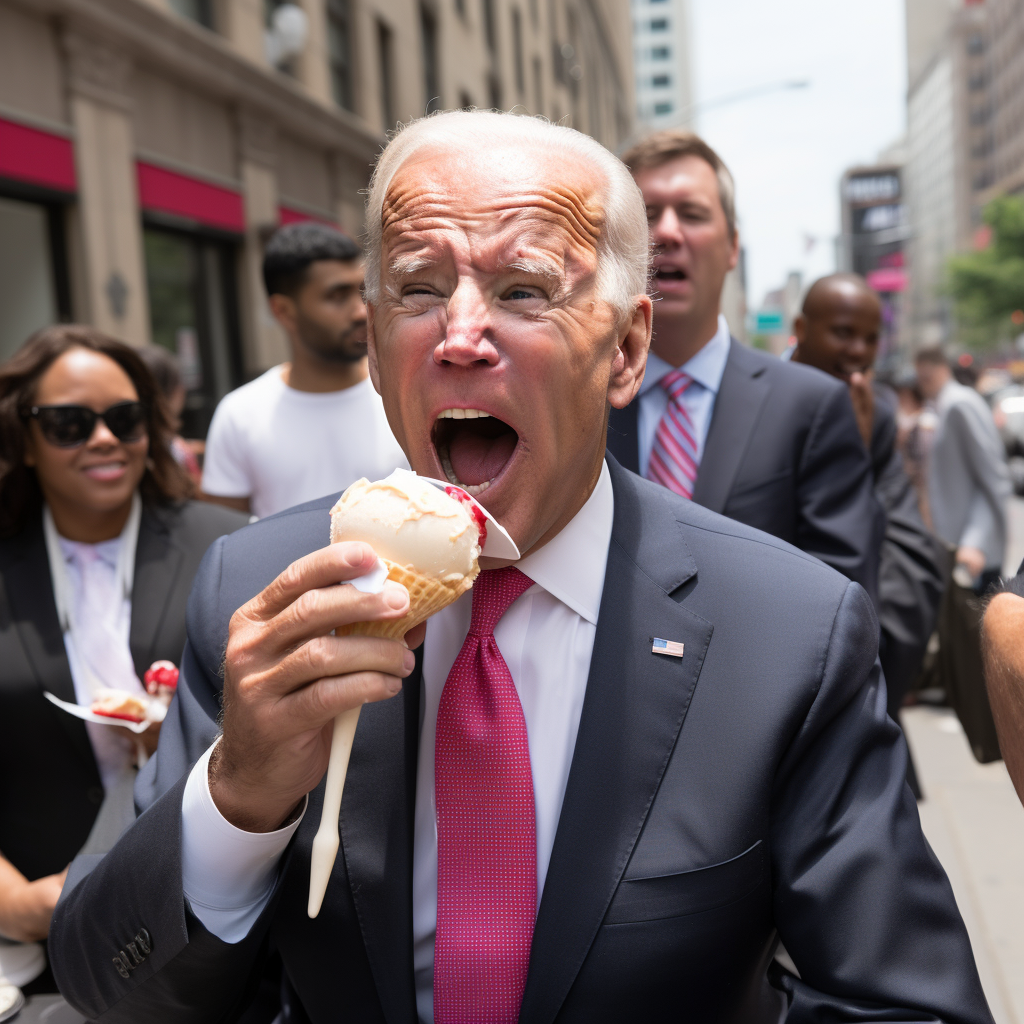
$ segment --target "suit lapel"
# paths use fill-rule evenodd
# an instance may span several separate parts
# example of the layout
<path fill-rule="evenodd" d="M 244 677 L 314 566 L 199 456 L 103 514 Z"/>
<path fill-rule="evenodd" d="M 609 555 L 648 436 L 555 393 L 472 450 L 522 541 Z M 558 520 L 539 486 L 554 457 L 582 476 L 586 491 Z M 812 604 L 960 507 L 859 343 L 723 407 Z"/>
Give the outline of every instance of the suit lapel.
<path fill-rule="evenodd" d="M 164 620 L 168 603 L 172 598 L 184 555 L 159 513 L 144 506 L 139 530 L 132 590 L 132 603 L 129 644 L 135 669 L 140 679 L 152 663 L 160 625 Z"/>
<path fill-rule="evenodd" d="M 697 572 L 687 550 L 667 492 L 663 505 L 650 499 L 659 492 L 634 481 L 610 459 L 615 496 L 614 526 L 591 666 L 575 751 L 533 939 L 530 968 L 519 1020 L 547 1024 L 555 1018 L 591 946 L 640 833 L 678 738 L 712 633 L 712 625 L 669 596 Z M 684 642 L 685 652 L 681 659 L 651 653 L 653 637 Z"/>
<path fill-rule="evenodd" d="M 769 385 L 763 375 L 765 369 L 747 358 L 747 352 L 735 339 L 731 339 L 730 350 L 715 404 L 693 494 L 695 502 L 715 512 L 723 512 L 738 471 L 769 390 Z"/>
<path fill-rule="evenodd" d="M 421 654 L 417 654 L 417 666 L 405 683 L 400 697 L 362 707 L 345 786 L 340 819 L 343 856 L 365 946 L 381 1005 L 390 1024 L 405 1024 L 416 1019 L 412 927 L 412 880 L 415 791 L 420 722 Z M 332 900 L 332 886 L 327 886 L 326 904 Z M 325 905 L 325 920 L 331 920 L 330 907 Z M 334 899 L 343 898 L 335 885 Z"/>
<path fill-rule="evenodd" d="M 63 700 L 74 704 L 77 700 L 54 599 L 51 575 L 40 519 L 16 541 L 20 549 L 4 570 L 8 602 L 19 639 L 43 691 L 48 691 Z M 52 708 L 74 748 L 95 772 L 95 759 L 83 721 L 57 708 Z"/>
<path fill-rule="evenodd" d="M 638 397 L 623 410 L 612 408 L 610 412 L 607 436 L 607 448 L 623 467 L 635 473 L 639 473 L 639 445 L 638 422 L 639 401 Z"/>

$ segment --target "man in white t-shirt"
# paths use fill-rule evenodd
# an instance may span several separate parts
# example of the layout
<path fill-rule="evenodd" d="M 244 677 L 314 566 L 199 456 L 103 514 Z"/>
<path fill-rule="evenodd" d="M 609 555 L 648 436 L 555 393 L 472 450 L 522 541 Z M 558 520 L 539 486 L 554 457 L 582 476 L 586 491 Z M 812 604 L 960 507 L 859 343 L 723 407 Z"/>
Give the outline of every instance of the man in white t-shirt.
<path fill-rule="evenodd" d="M 351 238 L 325 225 L 307 222 L 282 227 L 268 243 L 262 268 L 271 311 L 288 336 L 292 358 L 224 397 L 216 409 L 208 435 L 202 484 L 203 495 L 210 500 L 263 517 L 343 488 L 362 476 L 375 480 L 408 463 L 390 430 L 381 401 L 367 375 L 366 311 L 361 294 L 364 273 L 359 247 Z"/>

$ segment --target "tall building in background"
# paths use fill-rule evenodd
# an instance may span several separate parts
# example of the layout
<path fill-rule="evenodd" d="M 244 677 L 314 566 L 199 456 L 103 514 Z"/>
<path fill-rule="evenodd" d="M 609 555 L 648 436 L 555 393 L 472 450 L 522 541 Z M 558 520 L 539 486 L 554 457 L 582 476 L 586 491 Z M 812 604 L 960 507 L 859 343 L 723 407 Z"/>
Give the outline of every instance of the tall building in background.
<path fill-rule="evenodd" d="M 215 403 L 226 391 L 284 358 L 285 343 L 266 308 L 259 274 L 264 240 L 280 224 L 310 217 L 360 232 L 364 189 L 387 130 L 429 110 L 472 106 L 522 109 L 573 125 L 616 150 L 633 132 L 634 106 L 630 11 L 623 0 L 299 0 L 0 0 L 0 361 L 34 329 L 59 319 L 85 320 L 135 345 L 153 341 L 178 353 L 189 389 L 185 429 L 192 436 L 203 436 Z"/>
<path fill-rule="evenodd" d="M 637 116 L 639 124 L 648 130 L 676 126 L 690 126 L 693 119 L 689 9 L 688 0 L 631 0 L 632 7 Z"/>
<path fill-rule="evenodd" d="M 950 341 L 954 331 L 950 305 L 942 293 L 948 257 L 975 244 L 983 206 L 993 187 L 992 125 L 995 105 L 990 70 L 990 4 L 971 0 L 906 0 L 908 63 L 908 115 L 907 156 L 903 179 L 910 233 L 907 257 L 909 284 L 904 316 L 905 334 L 913 346 Z"/>
<path fill-rule="evenodd" d="M 863 276 L 882 299 L 883 319 L 879 350 L 880 361 L 900 347 L 904 295 L 907 289 L 906 258 L 905 248 L 909 233 L 901 179 L 905 157 L 903 144 L 898 144 L 882 155 L 876 165 L 851 168 L 841 178 L 840 195 L 842 226 L 838 256 L 839 269 Z"/>

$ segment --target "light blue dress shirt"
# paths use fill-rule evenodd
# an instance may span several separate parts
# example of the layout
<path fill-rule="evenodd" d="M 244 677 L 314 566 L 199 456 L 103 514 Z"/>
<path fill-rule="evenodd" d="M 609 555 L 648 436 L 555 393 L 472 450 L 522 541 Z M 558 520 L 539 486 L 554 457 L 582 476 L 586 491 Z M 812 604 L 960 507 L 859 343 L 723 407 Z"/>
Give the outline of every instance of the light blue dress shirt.
<path fill-rule="evenodd" d="M 682 400 L 695 427 L 698 463 L 702 457 L 716 399 L 721 383 L 730 348 L 730 331 L 724 316 L 719 315 L 717 334 L 681 367 L 694 381 L 684 393 Z M 664 376 L 676 369 L 651 351 L 648 358 L 646 373 L 639 394 L 638 424 L 640 473 L 645 476 L 658 425 L 668 405 L 668 394 L 659 385 Z"/>

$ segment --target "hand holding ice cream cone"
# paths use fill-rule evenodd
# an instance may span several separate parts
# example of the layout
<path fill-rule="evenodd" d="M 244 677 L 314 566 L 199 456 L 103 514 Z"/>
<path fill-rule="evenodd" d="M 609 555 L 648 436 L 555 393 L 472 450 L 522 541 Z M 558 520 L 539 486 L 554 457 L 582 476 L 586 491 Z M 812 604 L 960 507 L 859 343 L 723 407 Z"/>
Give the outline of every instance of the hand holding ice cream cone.
<path fill-rule="evenodd" d="M 371 544 L 387 571 L 387 578 L 404 586 L 410 594 L 409 611 L 401 619 L 355 623 L 336 628 L 335 635 L 366 635 L 402 640 L 406 634 L 470 589 L 479 571 L 479 558 L 487 533 L 486 519 L 468 496 L 454 488 L 440 489 L 413 474 L 399 471 L 382 481 L 359 480 L 346 490 L 332 510 L 331 542 L 361 540 Z M 340 843 L 338 827 L 342 794 L 360 709 L 356 707 L 336 718 L 320 828 L 313 842 L 308 913 L 311 918 L 318 915 Z"/>

